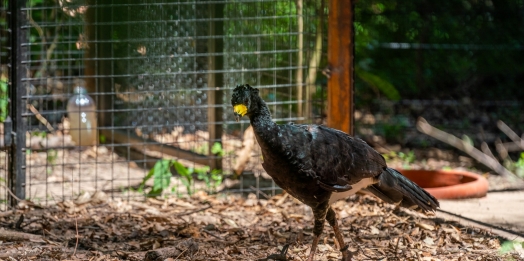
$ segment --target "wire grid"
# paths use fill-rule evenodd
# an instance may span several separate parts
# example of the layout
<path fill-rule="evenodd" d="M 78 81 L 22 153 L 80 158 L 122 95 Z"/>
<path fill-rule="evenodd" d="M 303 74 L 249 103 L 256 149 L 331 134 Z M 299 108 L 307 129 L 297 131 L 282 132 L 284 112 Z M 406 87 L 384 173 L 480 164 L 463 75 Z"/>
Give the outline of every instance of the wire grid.
<path fill-rule="evenodd" d="M 8 191 L 6 190 L 7 182 L 7 171 L 8 161 L 7 163 L 8 158 L 7 151 L 2 149 L 1 151 L 0 149 L 0 181 L 2 185 L 1 187 L 0 185 L 0 211 L 6 211 L 8 202 L 7 201 L 8 195 Z"/>
<path fill-rule="evenodd" d="M 316 31 L 316 24 L 321 18 L 314 8 L 320 8 L 320 6 L 306 4 L 303 11 L 304 27 L 304 49 L 299 51 L 297 41 L 297 16 L 294 7 L 294 1 L 254 1 L 249 3 L 229 4 L 226 8 L 227 17 L 235 18 L 225 21 L 230 36 L 225 39 L 225 50 L 229 51 L 226 56 L 225 69 L 225 86 L 232 86 L 239 83 L 249 83 L 258 87 L 261 95 L 270 108 L 274 120 L 281 123 L 292 121 L 321 120 L 323 110 L 322 98 L 314 101 L 314 97 L 299 99 L 297 95 L 296 71 L 303 68 L 305 76 L 309 67 L 303 65 L 308 62 L 313 50 Z M 252 155 L 252 159 L 247 169 L 253 176 L 245 174 L 241 177 L 239 186 L 229 191 L 246 193 L 255 192 L 258 196 L 266 194 L 273 195 L 279 192 L 279 188 L 273 183 L 261 168 L 261 156 L 259 151 Z M 298 115 L 297 110 L 298 103 L 312 103 L 315 110 L 309 115 Z M 239 133 L 243 133 L 249 125 L 249 121 L 245 119 L 240 122 Z M 228 120 L 226 128 L 235 132 L 239 125 Z M 300 67 L 297 56 L 300 51 L 304 52 L 305 63 Z M 273 28 L 286 28 L 281 32 L 273 32 L 269 35 L 262 32 L 271 32 Z M 229 104 L 230 95 L 226 95 L 225 103 Z M 321 84 L 318 84 L 318 93 L 322 92 Z M 231 111 L 228 107 L 225 111 Z M 319 72 L 318 67 L 315 73 Z"/>
<path fill-rule="evenodd" d="M 249 124 L 246 118 L 238 123 L 234 121 L 229 102 L 232 88 L 237 84 L 248 83 L 261 89 L 261 93 L 270 106 L 274 117 L 279 122 L 321 119 L 323 112 L 323 95 L 297 98 L 297 90 L 304 87 L 303 83 L 297 85 L 296 74 L 298 69 L 304 70 L 304 79 L 314 44 L 319 6 L 305 4 L 303 13 L 304 29 L 300 34 L 297 28 L 298 16 L 294 1 L 259 0 L 255 1 L 144 1 L 137 3 L 116 0 L 108 1 L 59 1 L 45 0 L 38 4 L 26 7 L 30 17 L 26 26 L 30 31 L 30 54 L 24 64 L 28 66 L 29 74 L 24 80 L 28 87 L 27 138 L 26 155 L 27 197 L 38 203 L 46 204 L 76 197 L 85 192 L 104 191 L 112 197 L 144 197 L 139 184 L 160 159 L 176 159 L 188 168 L 200 168 L 218 157 L 209 152 L 216 141 L 222 144 L 221 161 L 223 175 L 230 175 L 242 144 L 243 134 Z M 78 147 L 71 140 L 69 118 L 65 108 L 75 86 L 84 86 L 98 105 L 98 146 Z M 278 187 L 265 175 L 260 165 L 260 154 L 255 150 L 239 184 L 225 190 L 232 192 L 271 194 L 278 192 Z M 181 179 L 174 177 L 166 191 L 185 196 L 191 190 L 217 190 L 204 182 L 196 182 L 187 188 Z M 314 104 L 311 114 L 297 115 L 297 105 Z M 223 51 L 214 52 L 209 49 L 216 38 L 223 39 Z M 212 6 L 224 6 L 224 17 L 212 17 Z M 213 24 L 223 24 L 223 35 L 213 35 L 209 28 Z M 223 64 L 210 68 L 210 57 L 223 57 Z M 210 85 L 209 76 L 223 74 L 223 81 Z M 223 129 L 221 137 L 210 137 L 209 128 Z M 209 99 L 209 94 L 224 93 L 217 103 Z M 296 42 L 301 33 L 304 38 L 304 47 L 299 49 Z M 304 56 L 304 61 L 300 66 L 296 60 L 300 51 Z M 314 87 L 318 93 L 324 89 L 319 84 Z M 213 121 L 207 118 L 214 113 L 217 118 Z"/>
<path fill-rule="evenodd" d="M 5 133 L 3 120 L 4 122 L 7 115 L 8 104 L 6 102 L 8 98 L 7 90 L 3 90 L 3 86 L 0 86 L 0 99 L 4 101 L 0 101 L 0 185 L 0 211 L 4 211 L 7 210 L 7 203 L 8 193 L 6 189 L 8 175 L 8 155 L 9 151 L 4 139 Z M 8 41 L 8 25 L 7 21 L 8 17 L 7 12 L 7 7 L 3 1 L 0 5 L 0 64 L 0 84 L 7 87 L 8 77 L 9 76 L 7 67 L 8 57 L 7 47 L 9 46 Z"/>

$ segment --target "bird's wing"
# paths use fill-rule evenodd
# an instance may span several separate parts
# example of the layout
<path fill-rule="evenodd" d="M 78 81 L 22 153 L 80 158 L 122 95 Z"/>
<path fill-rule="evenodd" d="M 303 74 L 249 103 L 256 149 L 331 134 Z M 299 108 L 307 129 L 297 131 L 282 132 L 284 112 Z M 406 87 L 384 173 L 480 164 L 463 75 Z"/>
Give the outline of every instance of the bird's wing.
<path fill-rule="evenodd" d="M 291 163 L 294 164 L 299 171 L 316 177 L 320 184 L 329 190 L 330 188 L 334 191 L 343 190 L 365 178 L 374 177 L 380 174 L 387 165 L 383 157 L 366 143 L 360 139 L 352 137 L 345 133 L 328 127 L 315 125 L 305 125 L 287 124 L 289 125 L 278 125 L 283 138 L 282 143 L 284 151 Z"/>

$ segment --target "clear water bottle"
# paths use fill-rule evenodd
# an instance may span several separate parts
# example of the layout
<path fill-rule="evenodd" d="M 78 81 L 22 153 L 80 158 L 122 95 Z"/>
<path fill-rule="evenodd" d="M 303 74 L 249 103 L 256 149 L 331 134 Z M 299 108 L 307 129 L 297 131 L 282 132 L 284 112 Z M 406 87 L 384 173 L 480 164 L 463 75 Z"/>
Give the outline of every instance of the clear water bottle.
<path fill-rule="evenodd" d="M 74 141 L 77 146 L 89 146 L 96 145 L 97 137 L 97 129 L 96 106 L 93 99 L 88 95 L 86 89 L 82 87 L 75 87 L 73 96 L 69 100 L 67 106 L 67 110 L 69 118 L 70 126 L 69 132 L 73 141 Z"/>

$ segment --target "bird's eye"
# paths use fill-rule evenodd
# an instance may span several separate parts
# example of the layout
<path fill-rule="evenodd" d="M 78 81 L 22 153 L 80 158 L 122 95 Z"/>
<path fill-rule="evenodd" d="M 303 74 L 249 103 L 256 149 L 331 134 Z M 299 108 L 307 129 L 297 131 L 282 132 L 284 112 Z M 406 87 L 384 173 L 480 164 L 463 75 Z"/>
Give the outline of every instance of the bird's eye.
<path fill-rule="evenodd" d="M 246 104 L 248 104 L 248 99 L 246 97 L 244 100 L 244 104 L 248 105 Z"/>

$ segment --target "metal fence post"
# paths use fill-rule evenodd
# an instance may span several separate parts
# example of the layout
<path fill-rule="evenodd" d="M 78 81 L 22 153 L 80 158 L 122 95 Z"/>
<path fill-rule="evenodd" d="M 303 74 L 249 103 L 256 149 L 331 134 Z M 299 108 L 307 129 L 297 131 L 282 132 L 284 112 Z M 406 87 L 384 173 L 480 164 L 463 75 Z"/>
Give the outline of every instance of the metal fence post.
<path fill-rule="evenodd" d="M 219 88 L 223 88 L 224 82 L 223 70 L 224 60 L 224 32 L 223 28 L 224 24 L 223 20 L 225 4 L 211 4 L 210 11 L 210 36 L 208 44 L 208 52 L 215 55 L 209 56 L 209 65 L 208 88 L 215 88 L 208 91 L 208 123 L 209 121 L 208 127 L 210 143 L 209 149 L 211 154 L 211 149 L 214 142 L 221 142 L 223 131 L 223 108 L 214 106 L 223 104 L 223 96 L 224 94 L 222 90 L 216 90 Z M 222 158 L 218 156 L 210 160 L 210 165 L 211 169 L 222 169 Z"/>
<path fill-rule="evenodd" d="M 26 0 L 9 0 L 9 7 L 10 50 L 11 58 L 9 63 L 10 71 L 10 86 L 9 91 L 11 107 L 10 105 L 10 112 L 13 123 L 12 125 L 13 129 L 12 134 L 14 135 L 12 144 L 10 148 L 10 155 L 8 163 L 8 181 L 9 187 L 16 196 L 21 199 L 25 199 L 25 187 L 26 183 L 25 166 L 26 126 L 26 120 L 23 116 L 26 110 L 26 104 L 25 100 L 26 90 L 23 80 L 26 76 L 26 69 L 22 62 L 23 58 L 27 53 L 26 48 L 22 47 L 22 43 L 25 43 L 27 38 L 25 29 L 26 11 L 22 9 L 26 6 Z M 10 205 L 15 206 L 17 202 L 10 196 Z"/>

